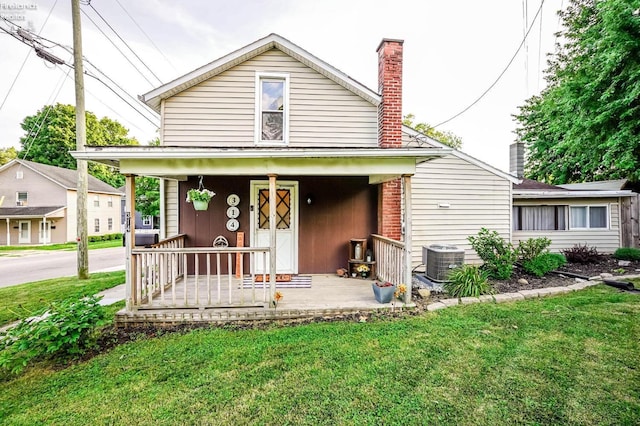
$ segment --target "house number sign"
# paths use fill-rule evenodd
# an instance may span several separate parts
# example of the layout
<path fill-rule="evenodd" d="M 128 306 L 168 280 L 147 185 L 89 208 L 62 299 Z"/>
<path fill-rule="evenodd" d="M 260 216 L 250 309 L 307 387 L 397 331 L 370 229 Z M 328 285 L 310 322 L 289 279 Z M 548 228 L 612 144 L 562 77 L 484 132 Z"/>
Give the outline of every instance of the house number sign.
<path fill-rule="evenodd" d="M 227 198 L 227 203 L 229 206 L 226 212 L 228 219 L 226 226 L 227 230 L 234 232 L 239 229 L 239 222 L 237 219 L 240 213 L 238 206 L 240 202 L 240 197 L 236 194 L 230 194 Z"/>

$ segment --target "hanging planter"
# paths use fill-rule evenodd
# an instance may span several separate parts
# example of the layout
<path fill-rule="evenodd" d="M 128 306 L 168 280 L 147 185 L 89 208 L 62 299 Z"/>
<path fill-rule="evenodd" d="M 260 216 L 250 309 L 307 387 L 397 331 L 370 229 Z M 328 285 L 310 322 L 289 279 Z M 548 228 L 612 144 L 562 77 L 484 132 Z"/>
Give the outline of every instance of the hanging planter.
<path fill-rule="evenodd" d="M 199 175 L 199 187 L 190 189 L 187 192 L 186 202 L 192 202 L 195 210 L 203 211 L 208 209 L 208 205 L 210 201 L 216 194 L 212 191 L 204 188 L 202 181 L 203 177 Z"/>

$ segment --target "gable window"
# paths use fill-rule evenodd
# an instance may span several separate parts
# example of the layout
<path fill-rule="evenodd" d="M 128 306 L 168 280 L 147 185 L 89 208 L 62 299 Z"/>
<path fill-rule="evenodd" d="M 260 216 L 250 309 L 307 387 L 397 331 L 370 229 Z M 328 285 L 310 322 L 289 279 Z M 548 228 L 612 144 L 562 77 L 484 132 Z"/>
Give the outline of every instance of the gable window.
<path fill-rule="evenodd" d="M 289 76 L 285 74 L 267 73 L 256 73 L 256 115 L 255 119 L 256 123 L 255 136 L 257 143 L 274 144 L 288 144 L 289 86 Z"/>
<path fill-rule="evenodd" d="M 100 232 L 100 219 L 96 218 L 94 221 L 94 230 L 96 233 Z"/>
<path fill-rule="evenodd" d="M 108 207 L 113 207 L 113 197 L 109 196 L 108 199 Z"/>
<path fill-rule="evenodd" d="M 16 179 L 21 180 L 19 179 L 23 179 L 23 172 L 24 171 L 20 170 L 16 172 Z"/>
<path fill-rule="evenodd" d="M 94 198 L 94 199 L 93 203 L 94 207 L 98 207 L 100 206 L 99 195 L 95 195 Z"/>
<path fill-rule="evenodd" d="M 27 206 L 28 204 L 28 193 L 26 192 L 17 192 L 16 195 L 16 205 L 19 206 Z"/>
<path fill-rule="evenodd" d="M 513 206 L 513 230 L 566 230 L 566 206 L 559 205 L 557 206 Z"/>
<path fill-rule="evenodd" d="M 143 216 L 142 219 L 143 226 L 147 227 L 151 227 L 153 223 L 153 217 L 149 215 L 145 216 Z"/>
<path fill-rule="evenodd" d="M 608 229 L 608 211 L 607 206 L 570 206 L 570 229 Z"/>

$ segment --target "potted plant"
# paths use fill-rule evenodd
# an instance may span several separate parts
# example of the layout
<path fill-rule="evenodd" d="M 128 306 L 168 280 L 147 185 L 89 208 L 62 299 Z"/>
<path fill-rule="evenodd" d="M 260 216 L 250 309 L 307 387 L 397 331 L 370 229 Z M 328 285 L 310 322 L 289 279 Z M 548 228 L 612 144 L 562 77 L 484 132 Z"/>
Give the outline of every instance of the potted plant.
<path fill-rule="evenodd" d="M 207 210 L 209 201 L 216 195 L 214 192 L 205 188 L 191 188 L 187 192 L 186 202 L 192 202 L 195 210 Z"/>
<path fill-rule="evenodd" d="M 396 290 L 396 286 L 389 282 L 388 281 L 383 283 L 375 281 L 377 282 L 372 283 L 373 292 L 376 299 L 379 303 L 389 303 L 392 299 Z"/>
<path fill-rule="evenodd" d="M 370 268 L 365 264 L 360 264 L 356 269 L 356 270 L 362 277 L 363 278 L 367 278 Z"/>

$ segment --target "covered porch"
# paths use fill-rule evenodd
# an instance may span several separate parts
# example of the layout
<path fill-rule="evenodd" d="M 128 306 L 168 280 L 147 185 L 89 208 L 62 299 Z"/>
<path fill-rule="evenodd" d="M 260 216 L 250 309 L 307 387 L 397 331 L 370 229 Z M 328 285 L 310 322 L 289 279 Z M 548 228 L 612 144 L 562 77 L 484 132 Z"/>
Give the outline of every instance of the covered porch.
<path fill-rule="evenodd" d="M 209 321 L 319 315 L 324 311 L 353 311 L 393 307 L 376 303 L 371 287 L 372 280 L 390 281 L 394 284 L 411 283 L 411 179 L 417 163 L 445 155 L 449 150 L 433 149 L 304 149 L 266 148 L 244 149 L 196 149 L 155 147 L 114 150 L 106 147 L 83 153 L 76 152 L 73 156 L 118 166 L 127 179 L 126 187 L 127 295 L 127 308 L 118 318 L 124 322 L 143 322 Z M 155 176 L 178 181 L 178 234 L 148 248 L 129 246 L 134 239 L 135 175 Z M 368 280 L 338 277 L 335 272 L 337 268 L 353 264 L 347 257 L 348 238 L 366 238 L 376 266 Z M 221 196 L 211 212 L 197 212 L 183 200 L 187 189 L 193 187 L 197 175 L 204 176 Z M 223 201 L 235 196 L 240 217 L 234 229 L 224 229 L 226 205 Z M 283 275 L 308 277 L 311 285 L 303 288 L 287 287 L 277 279 Z M 358 201 L 374 199 L 364 204 L 368 223 L 358 228 L 346 216 L 358 213 Z M 391 219 L 397 236 L 382 235 L 380 223 Z M 229 244 L 222 247 L 211 246 L 216 234 L 227 235 Z M 396 200 L 392 206 L 384 204 L 386 187 L 388 183 Z M 309 246 L 318 252 L 331 252 L 320 259 L 308 260 Z M 321 194 L 324 202 L 321 209 L 309 209 L 315 195 Z M 284 220 L 280 202 L 285 199 L 289 204 L 284 214 L 292 216 Z M 317 192 L 308 194 L 299 189 L 314 184 Z M 235 231 L 245 231 L 246 236 L 242 244 Z M 410 291 L 405 294 L 404 304 L 410 303 Z M 290 247 L 282 247 L 285 240 L 292 243 Z M 331 237 L 331 232 L 339 234 L 339 239 Z M 289 193 L 281 188 L 292 188 Z"/>

